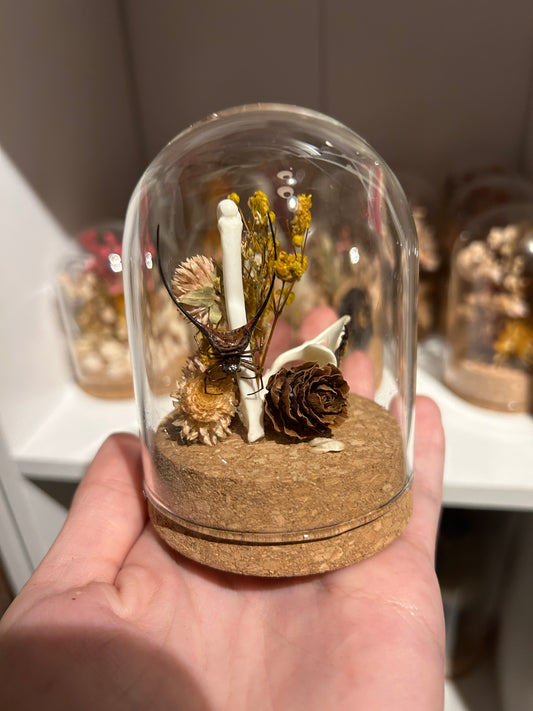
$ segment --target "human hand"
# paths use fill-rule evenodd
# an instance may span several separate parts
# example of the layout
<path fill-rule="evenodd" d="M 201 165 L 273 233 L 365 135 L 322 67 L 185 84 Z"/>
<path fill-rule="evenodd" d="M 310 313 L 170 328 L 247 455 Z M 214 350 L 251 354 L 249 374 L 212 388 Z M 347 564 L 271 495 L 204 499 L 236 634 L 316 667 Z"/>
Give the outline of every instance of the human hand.
<path fill-rule="evenodd" d="M 142 491 L 142 471 L 139 440 L 131 435 L 113 435 L 102 446 L 77 490 L 68 518 L 54 545 L 0 622 L 0 708 L 10 710 L 171 711 L 252 711 L 329 711 L 346 709 L 435 711 L 443 706 L 444 632 L 441 599 L 433 563 L 441 496 L 444 444 L 439 412 L 432 400 L 418 397 L 416 415 L 414 505 L 412 517 L 403 535 L 376 556 L 342 570 L 305 578 L 270 580 L 243 577 L 211 570 L 187 560 L 165 546 L 147 520 Z"/>

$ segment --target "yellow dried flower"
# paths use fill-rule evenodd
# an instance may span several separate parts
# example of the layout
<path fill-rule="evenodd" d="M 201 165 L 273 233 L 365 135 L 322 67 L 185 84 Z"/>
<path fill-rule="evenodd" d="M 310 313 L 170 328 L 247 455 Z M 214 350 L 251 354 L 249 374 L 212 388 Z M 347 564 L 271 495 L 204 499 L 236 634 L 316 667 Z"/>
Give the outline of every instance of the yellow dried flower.
<path fill-rule="evenodd" d="M 283 250 L 274 263 L 274 269 L 277 277 L 283 281 L 288 282 L 293 282 L 298 281 L 306 270 L 308 265 L 308 260 L 306 256 L 301 254 L 289 254 Z"/>
<path fill-rule="evenodd" d="M 279 289 L 274 292 L 276 301 L 279 303 L 283 303 L 284 307 L 292 304 L 295 298 L 295 293 L 294 293 L 292 284 L 286 285 L 281 289 Z"/>
<path fill-rule="evenodd" d="M 218 353 L 211 345 L 206 337 L 202 334 L 199 333 L 195 336 L 198 343 L 198 357 L 204 366 L 210 367 L 219 361 L 220 357 Z"/>
<path fill-rule="evenodd" d="M 237 400 L 235 384 L 230 377 L 211 379 L 206 374 L 206 367 L 197 360 L 192 360 L 185 369 L 175 391 L 171 395 L 175 408 L 173 424 L 179 428 L 181 439 L 185 442 L 193 442 L 198 441 L 204 444 L 213 445 L 218 441 L 227 437 L 231 432 L 230 425 L 236 410 Z"/>
<path fill-rule="evenodd" d="M 292 235 L 291 240 L 292 244 L 296 247 L 301 247 L 303 243 L 303 239 L 304 239 L 302 234 L 296 234 Z"/>
<path fill-rule="evenodd" d="M 494 345 L 496 353 L 496 361 L 502 363 L 512 358 L 517 358 L 528 367 L 533 368 L 533 327 L 528 324 L 525 320 L 517 319 L 512 319 L 506 323 Z"/>
<path fill-rule="evenodd" d="M 297 197 L 298 203 L 294 218 L 291 222 L 291 233 L 294 235 L 304 235 L 309 228 L 311 223 L 311 217 L 312 197 L 311 195 L 299 194 Z"/>
<path fill-rule="evenodd" d="M 256 224 L 266 225 L 268 223 L 268 219 L 270 204 L 267 195 L 262 191 L 257 191 L 248 199 L 248 206 Z"/>
<path fill-rule="evenodd" d="M 237 193 L 233 192 L 226 197 L 236 203 L 238 206 L 240 202 L 240 197 Z"/>

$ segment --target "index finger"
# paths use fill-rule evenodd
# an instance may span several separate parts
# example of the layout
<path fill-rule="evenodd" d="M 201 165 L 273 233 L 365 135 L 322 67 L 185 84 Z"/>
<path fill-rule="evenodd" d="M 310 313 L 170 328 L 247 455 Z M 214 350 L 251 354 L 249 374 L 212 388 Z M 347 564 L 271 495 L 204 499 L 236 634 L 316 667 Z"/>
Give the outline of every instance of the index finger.
<path fill-rule="evenodd" d="M 435 402 L 426 396 L 417 396 L 416 403 L 415 439 L 413 494 L 413 513 L 404 534 L 406 538 L 433 557 L 434 553 L 441 508 L 444 464 L 445 440 L 440 411 Z"/>

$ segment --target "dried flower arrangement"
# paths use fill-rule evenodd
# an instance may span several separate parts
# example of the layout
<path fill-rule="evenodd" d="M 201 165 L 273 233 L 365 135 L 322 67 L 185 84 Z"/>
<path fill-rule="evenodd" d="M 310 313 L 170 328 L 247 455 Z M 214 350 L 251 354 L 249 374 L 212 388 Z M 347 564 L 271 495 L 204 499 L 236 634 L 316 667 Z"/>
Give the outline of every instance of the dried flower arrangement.
<path fill-rule="evenodd" d="M 415 349 L 416 237 L 401 188 L 388 167 L 365 141 L 337 122 L 301 108 L 260 103 L 218 113 L 190 127 L 164 148 L 145 171 L 131 198 L 126 219 L 126 301 L 143 450 L 143 482 L 150 518 L 157 534 L 180 554 L 212 567 L 241 574 L 270 576 L 307 575 L 343 567 L 379 552 L 403 531 L 411 513 Z M 173 387 L 162 397 L 152 388 L 157 359 L 149 338 L 157 312 L 148 309 L 150 275 L 143 262 L 145 231 L 155 243 L 155 269 L 165 290 L 165 306 L 190 337 L 183 365 L 173 373 Z"/>
<path fill-rule="evenodd" d="M 222 266 L 203 254 L 190 257 L 178 265 L 169 284 L 161 267 L 161 276 L 173 301 L 181 313 L 196 329 L 197 349 L 189 359 L 171 396 L 174 407 L 172 423 L 181 444 L 199 443 L 213 445 L 227 437 L 232 431 L 232 422 L 237 412 L 246 427 L 248 440 L 252 443 L 265 435 L 264 422 L 279 435 L 298 440 L 331 435 L 331 430 L 346 418 L 348 387 L 338 367 L 348 317 L 343 317 L 317 337 L 277 356 L 270 369 L 265 365 L 276 326 L 283 312 L 295 300 L 295 287 L 309 267 L 306 251 L 311 223 L 312 197 L 305 194 L 298 195 L 293 217 L 284 224 L 289 249 L 283 249 L 277 237 L 276 216 L 265 193 L 259 190 L 247 199 L 247 215 L 241 207 L 239 195 L 232 193 L 218 205 L 218 223 L 222 247 Z"/>
<path fill-rule="evenodd" d="M 95 396 L 115 398 L 133 396 L 133 388 L 125 309 L 122 273 L 121 227 L 89 228 L 79 236 L 78 241 L 87 254 L 69 260 L 59 275 L 59 299 L 77 381 L 84 390 Z M 153 282 L 149 306 L 160 315 L 153 326 L 157 331 L 157 339 L 153 339 L 157 352 L 156 357 L 160 373 L 171 372 L 188 347 L 188 335 L 184 327 L 173 318 L 172 309 L 165 308 L 164 287 L 154 288 Z M 146 254 L 152 256 L 153 249 Z M 162 380 L 170 381 L 168 376 Z"/>
<path fill-rule="evenodd" d="M 171 395 L 172 410 L 160 420 L 152 439 L 153 491 L 149 512 L 157 532 L 171 546 L 187 556 L 217 568 L 240 573 L 271 576 L 309 574 L 343 566 L 374 554 L 399 535 L 410 517 L 411 495 L 405 484 L 405 462 L 401 430 L 395 418 L 371 398 L 352 392 L 339 367 L 348 344 L 351 315 L 340 315 L 316 336 L 311 328 L 302 344 L 289 348 L 279 345 L 276 327 L 301 327 L 308 293 L 304 285 L 315 257 L 310 240 L 312 197 L 307 194 L 294 195 L 292 215 L 282 221 L 273 211 L 267 195 L 258 189 L 243 204 L 235 192 L 217 204 L 217 222 L 221 247 L 216 259 L 201 253 L 186 258 L 166 278 L 158 228 L 157 251 L 161 280 L 178 312 L 177 320 L 191 328 L 195 343 Z M 364 307 L 356 325 L 360 336 L 367 330 Z M 369 360 L 364 371 L 373 382 L 369 354 L 354 351 L 345 356 L 362 355 Z"/>
<path fill-rule="evenodd" d="M 485 239 L 471 241 L 457 252 L 454 265 L 455 273 L 450 300 L 448 333 L 453 352 L 453 358 L 445 373 L 445 379 L 451 387 L 474 401 L 501 409 L 528 410 L 529 390 L 527 379 L 533 377 L 533 284 L 531 276 L 531 255 L 527 246 L 533 244 L 533 227 L 529 220 L 490 229 Z"/>
<path fill-rule="evenodd" d="M 519 247 L 533 227 L 527 223 L 491 228 L 485 240 L 472 241 L 457 253 L 456 264 L 457 274 L 469 287 L 463 289 L 463 297 L 458 304 L 458 315 L 471 322 L 476 333 L 475 346 L 477 354 L 499 363 L 507 363 L 516 367 L 533 367 L 533 315 L 531 307 L 531 287 L 525 274 L 526 256 Z"/>

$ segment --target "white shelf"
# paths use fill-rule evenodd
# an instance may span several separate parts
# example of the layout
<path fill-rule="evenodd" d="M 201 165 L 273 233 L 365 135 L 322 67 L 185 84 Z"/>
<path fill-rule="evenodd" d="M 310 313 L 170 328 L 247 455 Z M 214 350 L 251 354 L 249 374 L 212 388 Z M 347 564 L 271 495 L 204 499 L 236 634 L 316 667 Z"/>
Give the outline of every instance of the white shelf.
<path fill-rule="evenodd" d="M 5 378 L 2 390 L 3 427 L 8 445 L 21 473 L 32 477 L 64 481 L 75 481 L 80 479 L 86 467 L 107 435 L 116 431 L 138 432 L 136 408 L 133 400 L 104 400 L 90 396 L 80 389 L 73 380 L 64 348 L 64 338 L 57 317 L 52 288 L 48 287 L 29 297 L 9 324 L 2 323 L 2 330 L 15 336 L 14 345 L 3 350 L 2 361 L 11 378 Z M 30 330 L 25 327 L 30 323 L 34 326 Z"/>
<path fill-rule="evenodd" d="M 438 378 L 441 368 L 442 344 L 435 340 L 422 346 L 419 350 L 419 365 L 417 383 L 417 393 L 429 395 L 436 401 L 441 410 L 446 439 L 446 451 L 443 499 L 447 505 L 533 510 L 533 416 L 526 414 L 510 414 L 493 412 L 470 404 L 452 393 Z"/>
<path fill-rule="evenodd" d="M 116 431 L 138 432 L 136 410 L 133 401 L 99 401 L 81 391 L 72 383 L 67 383 L 63 389 L 60 401 L 34 436 L 15 450 L 14 455 L 21 473 L 36 479 L 42 478 L 60 481 L 78 481 L 101 444 L 108 435 Z"/>
<path fill-rule="evenodd" d="M 80 389 L 73 380 L 64 346 L 64 338 L 58 318 L 53 290 L 50 284 L 28 296 L 0 325 L 4 347 L 1 354 L 2 376 L 2 412 L 3 428 L 8 448 L 21 473 L 36 478 L 46 478 L 56 480 L 79 480 L 88 464 L 107 435 L 115 431 L 138 432 L 136 409 L 133 399 L 108 401 L 90 396 Z"/>
<path fill-rule="evenodd" d="M 104 401 L 87 395 L 74 384 L 70 371 L 53 288 L 60 262 L 72 249 L 72 243 L 0 148 L 0 231 L 4 235 L 0 268 L 0 296 L 3 303 L 0 324 L 0 428 L 7 456 L 18 465 L 18 469 L 23 475 L 60 480 L 78 480 L 103 440 L 113 431 L 122 430 L 136 432 L 138 428 L 134 401 Z"/>

